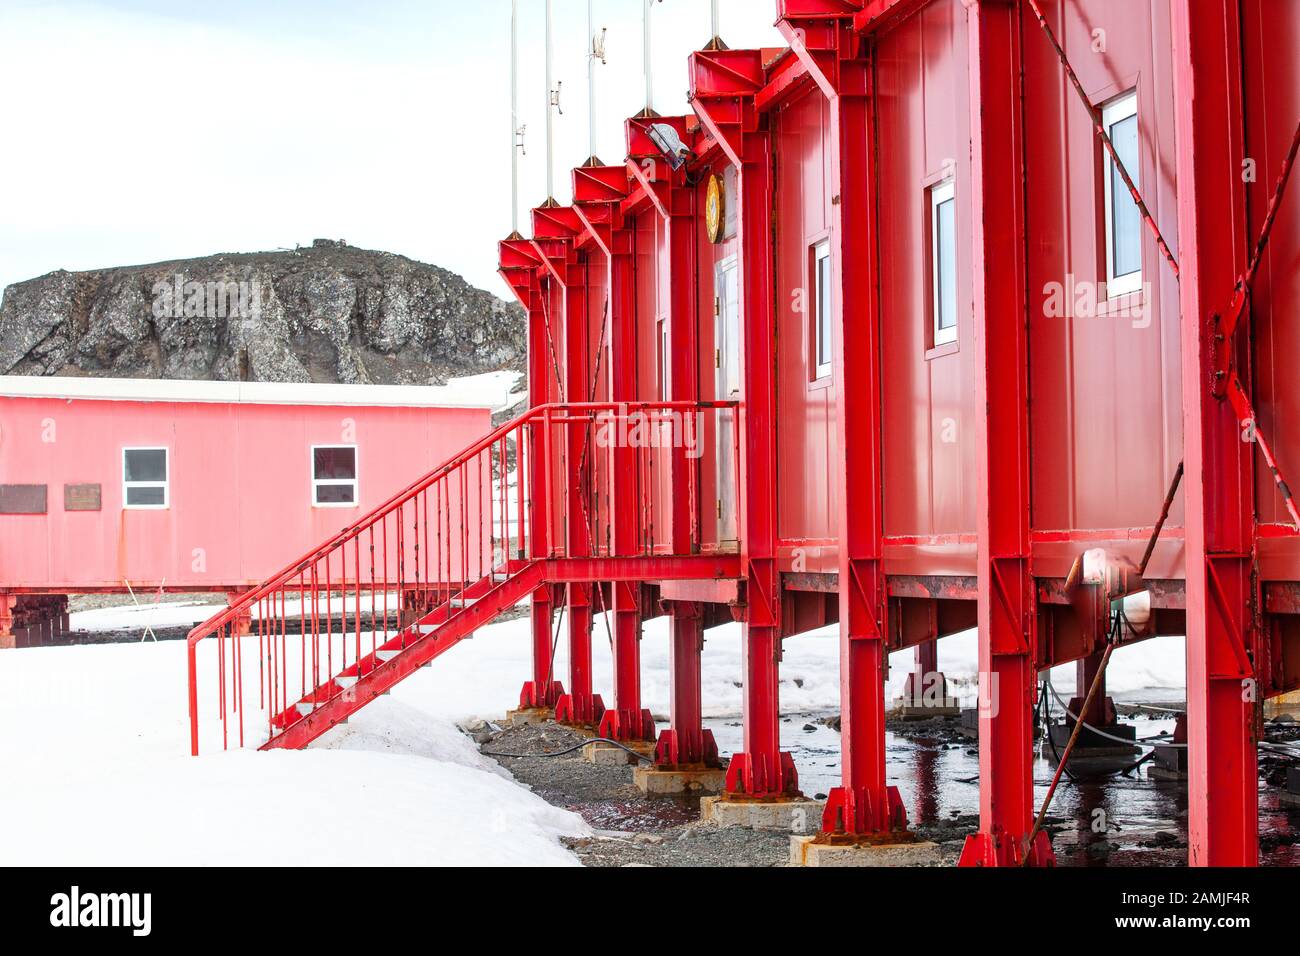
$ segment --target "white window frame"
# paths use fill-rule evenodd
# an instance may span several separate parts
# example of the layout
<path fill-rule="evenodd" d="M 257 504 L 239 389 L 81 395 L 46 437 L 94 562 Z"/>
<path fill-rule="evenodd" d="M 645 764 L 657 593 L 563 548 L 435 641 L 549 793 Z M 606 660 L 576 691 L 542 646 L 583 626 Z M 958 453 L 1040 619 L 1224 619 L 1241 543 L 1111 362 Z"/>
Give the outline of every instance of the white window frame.
<path fill-rule="evenodd" d="M 929 190 L 930 200 L 930 228 L 931 314 L 933 341 L 934 347 L 955 343 L 958 337 L 958 322 L 947 328 L 940 327 L 941 278 L 940 273 L 940 253 L 939 207 L 944 203 L 955 199 L 955 181 L 950 179 L 933 185 Z M 953 228 L 953 246 L 952 251 L 954 272 L 957 242 L 956 208 L 954 205 Z M 954 319 L 956 319 L 956 311 L 954 302 Z"/>
<path fill-rule="evenodd" d="M 814 290 L 813 303 L 814 315 L 811 327 L 813 332 L 812 353 L 816 380 L 831 377 L 833 370 L 833 346 L 834 320 L 831 308 L 825 309 L 826 321 L 828 323 L 826 340 L 832 354 L 825 356 L 821 354 L 822 333 L 823 297 L 827 296 L 827 305 L 833 305 L 833 266 L 831 270 L 830 288 L 823 289 L 820 284 L 821 262 L 831 260 L 831 248 L 829 240 L 822 240 L 812 246 L 812 269 L 811 284 Z"/>
<path fill-rule="evenodd" d="M 167 510 L 170 505 L 170 449 L 166 446 L 124 446 L 122 450 L 121 464 L 122 486 L 122 505 L 124 510 Z M 168 477 L 162 481 L 127 481 L 127 454 L 133 451 L 162 451 L 164 455 L 165 473 Z M 128 488 L 152 488 L 160 486 L 163 490 L 163 502 L 159 504 L 132 504 L 128 502 Z"/>
<path fill-rule="evenodd" d="M 316 508 L 359 508 L 359 449 L 356 444 L 336 443 L 310 445 L 308 463 L 312 494 L 312 506 Z M 352 449 L 354 456 L 354 479 L 317 479 L 315 471 L 315 452 L 320 449 Z M 346 486 L 352 486 L 353 498 L 352 502 L 323 502 L 319 500 L 319 487 L 324 486 Z"/>
<path fill-rule="evenodd" d="M 1139 232 L 1139 266 L 1136 271 L 1118 276 L 1114 274 L 1114 246 L 1113 223 L 1114 217 L 1112 180 L 1116 170 L 1110 154 L 1103 145 L 1104 216 L 1105 224 L 1106 299 L 1139 291 L 1142 286 L 1142 249 L 1141 232 Z M 1137 91 L 1134 89 L 1113 99 L 1102 107 L 1102 125 L 1109 137 L 1113 124 L 1137 115 Z M 1140 169 L 1127 171 L 1140 188 Z"/>

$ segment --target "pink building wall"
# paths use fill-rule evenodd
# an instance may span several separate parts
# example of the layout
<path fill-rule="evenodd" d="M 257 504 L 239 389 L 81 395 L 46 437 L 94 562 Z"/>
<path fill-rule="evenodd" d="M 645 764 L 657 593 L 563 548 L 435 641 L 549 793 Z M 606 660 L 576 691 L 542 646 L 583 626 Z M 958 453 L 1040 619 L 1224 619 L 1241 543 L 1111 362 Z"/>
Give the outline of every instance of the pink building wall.
<path fill-rule="evenodd" d="M 16 396 L 7 385 L 0 394 L 0 485 L 47 485 L 47 514 L 0 514 L 0 591 L 77 592 L 157 587 L 165 581 L 166 590 L 236 590 L 259 583 L 491 430 L 490 408 L 395 404 L 427 390 L 395 386 L 274 386 L 275 401 L 127 400 Z M 122 448 L 159 445 L 169 449 L 170 505 L 162 510 L 123 509 Z M 312 445 L 356 445 L 358 484 L 355 506 L 313 507 L 310 451 Z M 64 484 L 99 483 L 100 510 L 64 511 Z M 138 383 L 220 392 L 229 383 Z"/>

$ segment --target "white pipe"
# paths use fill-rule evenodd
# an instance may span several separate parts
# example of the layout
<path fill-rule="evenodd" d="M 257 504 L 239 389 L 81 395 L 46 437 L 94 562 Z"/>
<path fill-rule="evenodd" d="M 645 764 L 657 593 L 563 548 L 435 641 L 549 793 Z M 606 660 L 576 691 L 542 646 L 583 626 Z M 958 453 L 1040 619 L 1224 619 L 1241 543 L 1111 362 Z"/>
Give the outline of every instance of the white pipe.
<path fill-rule="evenodd" d="M 653 108 L 652 53 L 652 41 L 650 9 L 655 0 L 643 0 L 643 61 L 646 109 L 651 112 Z"/>
<path fill-rule="evenodd" d="M 719 0 L 711 0 L 711 36 L 714 40 L 720 37 Z"/>
<path fill-rule="evenodd" d="M 511 27 L 511 145 L 512 167 L 512 234 L 518 234 L 519 216 L 519 153 L 518 132 L 519 128 L 518 117 L 518 0 L 512 0 Z"/>
<path fill-rule="evenodd" d="M 554 108 L 553 95 L 553 39 L 552 16 L 552 0 L 546 0 L 545 9 L 545 72 L 546 94 L 546 136 L 547 140 L 546 179 L 547 197 L 551 200 L 554 196 L 554 127 L 553 112 Z"/>
<path fill-rule="evenodd" d="M 586 148 L 586 155 L 595 157 L 595 15 L 591 9 L 594 0 L 586 0 L 586 43 L 588 47 L 586 54 Z"/>

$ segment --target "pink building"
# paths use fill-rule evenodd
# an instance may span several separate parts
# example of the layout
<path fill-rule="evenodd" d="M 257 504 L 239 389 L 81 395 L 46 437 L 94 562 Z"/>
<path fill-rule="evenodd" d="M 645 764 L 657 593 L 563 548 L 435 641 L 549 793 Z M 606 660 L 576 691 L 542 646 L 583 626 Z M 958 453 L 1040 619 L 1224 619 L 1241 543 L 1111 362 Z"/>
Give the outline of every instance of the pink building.
<path fill-rule="evenodd" d="M 66 627 L 67 593 L 187 591 L 241 592 L 383 503 L 396 492 L 490 430 L 491 409 L 481 396 L 450 388 L 28 377 L 0 378 L 0 647 L 45 641 Z M 484 403 L 463 405 L 465 396 Z"/>

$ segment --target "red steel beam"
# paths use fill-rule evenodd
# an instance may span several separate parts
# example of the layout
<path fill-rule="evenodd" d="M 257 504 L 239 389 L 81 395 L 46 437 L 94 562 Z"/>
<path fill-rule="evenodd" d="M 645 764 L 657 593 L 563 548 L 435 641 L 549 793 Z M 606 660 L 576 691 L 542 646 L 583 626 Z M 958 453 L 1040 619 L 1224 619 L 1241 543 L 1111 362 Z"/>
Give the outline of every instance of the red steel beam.
<path fill-rule="evenodd" d="M 1263 695 L 1256 682 L 1261 640 L 1253 611 L 1261 606 L 1255 576 L 1254 468 L 1253 445 L 1244 440 L 1231 406 L 1214 396 L 1215 340 L 1223 332 L 1217 311 L 1247 265 L 1246 196 L 1240 173 L 1244 144 L 1239 0 L 1175 0 L 1172 7 L 1176 117 L 1176 170 L 1178 185 L 1185 486 L 1189 803 L 1189 864 L 1202 866 L 1255 865 L 1258 861 L 1257 739 Z M 1246 350 L 1248 323 L 1243 323 L 1234 347 Z"/>
<path fill-rule="evenodd" d="M 628 175 L 626 167 L 599 167 L 623 187 L 618 195 L 608 196 L 601 213 L 610 223 L 602 253 L 590 268 L 605 269 L 609 311 L 608 343 L 602 342 L 596 347 L 609 349 L 604 364 L 610 402 L 633 402 L 642 397 L 637 394 L 636 281 L 633 234 L 617 214 L 617 204 L 626 194 Z M 640 654 L 642 619 L 639 582 L 610 582 L 612 624 L 613 707 L 605 712 L 598 729 L 602 736 L 624 740 L 654 740 L 654 722 L 648 710 L 641 707 Z M 610 447 L 591 451 L 608 455 L 609 499 L 612 555 L 634 556 L 639 550 L 640 514 L 637 483 L 638 465 L 636 449 L 617 440 L 618 429 L 609 430 L 615 438 Z M 593 176 L 590 168 L 575 170 L 575 192 L 581 175 Z M 596 211 L 585 204 L 578 209 L 586 221 Z"/>
<path fill-rule="evenodd" d="M 792 756 L 779 750 L 780 581 L 777 569 L 775 303 L 772 239 L 773 217 L 773 150 L 770 132 L 759 125 L 753 97 L 763 88 L 761 53 L 754 50 L 698 51 L 691 56 L 692 104 L 704 127 L 718 142 L 738 171 L 739 294 L 742 323 L 741 336 L 743 397 L 738 417 L 741 430 L 739 507 L 742 563 L 746 585 L 742 650 L 744 751 L 734 755 L 728 769 L 725 789 L 729 796 L 758 797 L 780 796 L 799 792 Z"/>
<path fill-rule="evenodd" d="M 554 601 L 553 588 L 548 585 L 535 589 L 530 600 L 530 615 L 532 635 L 532 679 L 525 683 L 520 694 L 520 708 L 553 708 L 564 689 L 554 674 L 552 623 Z M 552 375 L 537 272 L 535 268 L 526 271 L 527 280 L 515 290 L 527 313 L 529 405 L 534 407 L 547 404 L 557 397 L 551 390 Z M 534 454 L 527 457 L 522 466 L 528 469 L 529 511 L 527 518 L 528 557 L 534 560 L 545 559 L 550 553 L 549 528 L 549 506 L 552 499 L 544 456 Z M 542 425 L 530 426 L 529 445 L 535 450 L 543 447 Z"/>
<path fill-rule="evenodd" d="M 1019 5 L 1001 0 L 978 0 L 967 5 L 971 179 L 973 326 L 969 331 L 977 357 L 975 407 L 987 410 L 973 421 L 978 458 L 977 499 L 980 831 L 968 837 L 959 862 L 965 866 L 1003 866 L 1052 864 L 1053 856 L 1047 834 L 1039 832 L 1032 846 L 1025 845 L 1033 824 L 1032 716 L 1036 679 L 1036 594 L 1030 570 L 1030 433 L 1028 413 L 1028 335 L 1020 29 Z"/>
<path fill-rule="evenodd" d="M 593 588 L 589 582 L 570 581 L 566 590 L 569 648 L 569 689 L 556 703 L 556 719 L 572 724 L 596 727 L 605 711 L 601 698 L 593 693 L 592 670 Z M 591 370 L 589 343 L 587 288 L 587 253 L 576 253 L 568 240 L 563 257 L 557 257 L 554 268 L 562 283 L 563 317 L 562 371 L 566 400 L 573 403 L 587 399 Z M 565 427 L 562 436 L 565 513 L 564 530 L 566 555 L 580 558 L 593 554 L 583 496 L 588 486 L 592 457 L 582 454 L 591 430 Z M 550 207 L 534 211 L 534 231 L 544 226 L 555 230 L 552 235 L 572 240 L 586 229 L 573 207 Z"/>
<path fill-rule="evenodd" d="M 686 117 L 631 118 L 626 124 L 628 168 L 664 222 L 668 275 L 659 285 L 667 291 L 668 338 L 666 360 L 667 381 L 659 383 L 664 397 L 676 401 L 698 401 L 700 394 L 698 282 L 698 190 L 686 178 L 684 170 L 674 174 L 658 157 L 646 133 L 646 124 L 659 121 L 671 125 L 686 142 L 694 141 Z M 703 729 L 701 657 L 703 645 L 702 609 L 696 601 L 670 601 L 665 604 L 670 617 L 670 727 L 661 732 L 656 749 L 656 763 L 665 766 L 700 765 L 716 766 L 720 762 L 712 732 Z M 698 552 L 701 516 L 699 495 L 674 494 L 669 517 L 672 553 L 682 555 Z M 675 489 L 699 488 L 701 479 L 699 460 L 684 447 L 672 449 L 670 485 Z M 646 315 L 642 320 L 653 322 L 656 316 Z"/>
<path fill-rule="evenodd" d="M 883 559 L 883 488 L 879 266 L 875 213 L 877 185 L 873 67 L 842 3 L 825 4 L 821 15 L 810 20 L 794 19 L 788 0 L 781 5 L 786 17 L 777 23 L 831 105 L 830 151 L 832 200 L 832 314 L 837 316 L 833 344 L 836 379 L 836 426 L 841 459 L 835 477 L 840 504 L 838 523 L 842 784 L 830 792 L 823 818 L 824 832 L 872 836 L 906 830 L 906 813 L 897 788 L 886 785 L 884 682 L 887 598 Z M 815 34 L 830 56 L 808 49 Z M 807 0 L 798 4 L 809 17 L 815 14 Z M 824 19 L 837 9 L 843 20 Z"/>

